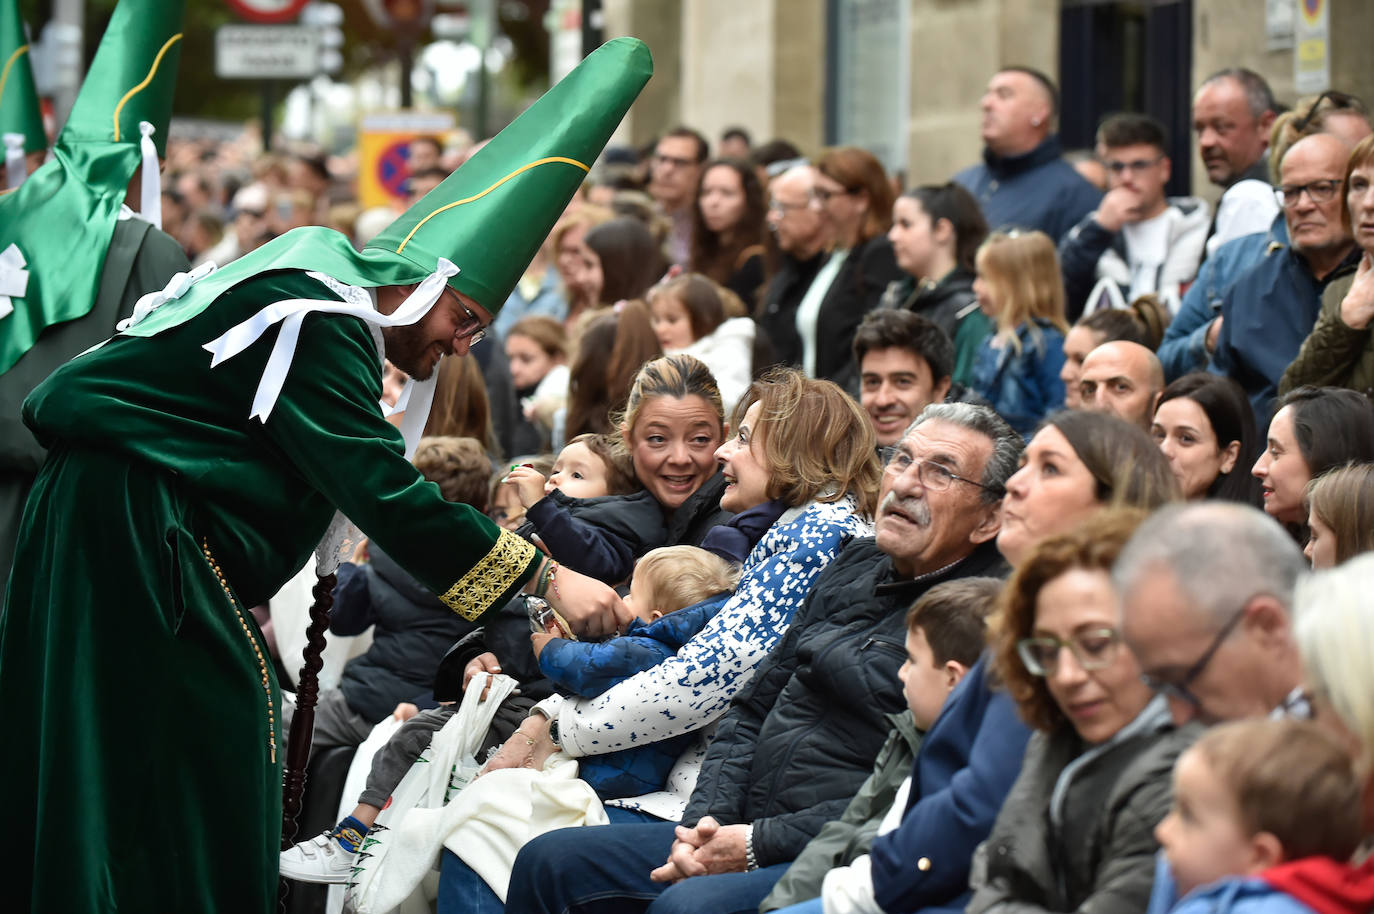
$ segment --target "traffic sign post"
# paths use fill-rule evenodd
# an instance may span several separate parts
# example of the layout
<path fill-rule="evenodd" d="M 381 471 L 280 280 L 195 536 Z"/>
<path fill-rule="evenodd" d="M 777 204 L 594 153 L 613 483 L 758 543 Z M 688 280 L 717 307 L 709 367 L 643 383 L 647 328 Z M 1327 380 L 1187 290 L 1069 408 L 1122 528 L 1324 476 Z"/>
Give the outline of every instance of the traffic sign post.
<path fill-rule="evenodd" d="M 307 26 L 277 25 L 228 25 L 217 28 L 215 38 L 215 70 L 218 77 L 228 79 L 308 79 L 319 73 L 320 57 L 318 31 Z"/>

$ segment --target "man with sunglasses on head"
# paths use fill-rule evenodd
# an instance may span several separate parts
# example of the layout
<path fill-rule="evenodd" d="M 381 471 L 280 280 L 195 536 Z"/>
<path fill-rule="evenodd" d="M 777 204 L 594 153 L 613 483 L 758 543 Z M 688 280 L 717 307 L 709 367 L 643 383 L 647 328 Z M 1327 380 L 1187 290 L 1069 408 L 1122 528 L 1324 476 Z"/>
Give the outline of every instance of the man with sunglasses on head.
<path fill-rule="evenodd" d="M 1095 211 L 1078 223 L 1058 246 L 1069 318 L 1072 322 L 1085 311 L 1124 304 L 1143 294 L 1156 294 L 1176 313 L 1183 290 L 1195 277 L 1202 255 L 1210 214 L 1208 203 L 1196 197 L 1165 197 L 1165 187 L 1172 174 L 1164 125 L 1146 115 L 1126 113 L 1108 116 L 1102 123 L 1097 134 L 1098 155 L 1108 173 L 1108 190 Z"/>

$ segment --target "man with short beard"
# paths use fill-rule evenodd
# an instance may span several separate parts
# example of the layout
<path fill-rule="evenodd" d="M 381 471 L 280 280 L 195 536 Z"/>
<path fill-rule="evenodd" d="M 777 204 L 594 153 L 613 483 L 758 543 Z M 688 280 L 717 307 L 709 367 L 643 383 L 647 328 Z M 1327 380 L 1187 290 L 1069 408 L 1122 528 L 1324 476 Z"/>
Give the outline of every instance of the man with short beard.
<path fill-rule="evenodd" d="M 412 388 L 401 431 L 386 421 L 380 404 L 383 356 L 417 379 L 431 377 L 442 356 L 466 354 L 503 302 L 649 75 L 651 54 L 640 41 L 621 38 L 595 52 L 440 186 L 358 252 L 346 236 L 321 226 L 295 230 L 215 272 L 180 273 L 162 291 L 142 297 L 116 337 L 66 363 L 40 384 L 24 403 L 23 419 L 50 451 L 28 500 L 0 624 L 0 715 L 9 730 L 0 750 L 0 776 L 4 783 L 81 785 L 79 789 L 21 790 L 15 816 L 43 828 L 7 830 L 0 847 L 16 908 L 39 911 L 139 910 L 266 911 L 277 894 L 283 797 L 282 695 L 249 607 L 265 602 L 319 550 L 322 575 L 333 569 L 348 518 L 454 612 L 472 621 L 524 590 L 544 594 L 582 635 L 607 635 L 630 615 L 611 588 L 553 563 L 470 506 L 451 503 L 409 463 L 430 406 L 420 386 Z M 207 822 L 232 839 L 233 851 L 193 838 Z"/>
<path fill-rule="evenodd" d="M 906 707 L 896 671 L 905 658 L 905 614 L 910 605 L 936 583 L 966 577 L 1003 574 L 1006 568 L 995 546 L 1003 484 L 1017 466 L 1023 440 L 989 408 L 958 403 L 930 405 L 902 438 L 884 474 L 875 538 L 853 541 L 822 574 L 779 646 L 763 661 L 720 723 L 680 825 L 661 821 L 558 830 L 534 839 L 522 849 L 511 876 L 506 910 L 549 914 L 633 899 L 635 907 L 661 893 L 665 910 L 753 911 L 820 827 L 840 814 L 867 777 L 891 726 L 888 716 Z"/>

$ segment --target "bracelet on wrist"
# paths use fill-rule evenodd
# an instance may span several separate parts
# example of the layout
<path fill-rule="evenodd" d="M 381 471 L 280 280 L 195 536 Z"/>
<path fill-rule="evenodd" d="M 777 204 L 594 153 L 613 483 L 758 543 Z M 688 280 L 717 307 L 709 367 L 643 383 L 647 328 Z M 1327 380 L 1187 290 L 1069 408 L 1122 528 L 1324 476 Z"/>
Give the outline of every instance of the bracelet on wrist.
<path fill-rule="evenodd" d="M 745 839 L 746 871 L 752 871 L 757 870 L 759 866 L 755 852 L 753 841 L 754 832 L 752 824 L 748 828 Z"/>
<path fill-rule="evenodd" d="M 550 560 L 546 560 L 537 573 L 534 591 L 534 595 L 542 599 L 546 597 L 552 577 L 553 571 L 557 564 Z"/>

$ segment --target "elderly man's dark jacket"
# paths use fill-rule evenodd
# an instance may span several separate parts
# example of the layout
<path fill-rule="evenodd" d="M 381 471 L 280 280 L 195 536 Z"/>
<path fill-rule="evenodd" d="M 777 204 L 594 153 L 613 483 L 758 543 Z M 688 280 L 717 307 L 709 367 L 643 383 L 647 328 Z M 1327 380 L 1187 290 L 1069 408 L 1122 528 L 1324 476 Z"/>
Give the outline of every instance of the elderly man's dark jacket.
<path fill-rule="evenodd" d="M 913 602 L 935 584 L 956 578 L 1005 574 L 1005 566 L 993 543 L 982 544 L 959 563 L 913 580 L 896 579 L 891 560 L 870 537 L 852 542 L 819 577 L 812 592 L 778 647 L 760 664 L 751 683 L 737 696 L 711 743 L 682 821 L 690 825 L 707 814 L 723 824 L 753 823 L 753 847 L 760 867 L 792 861 L 827 821 L 838 818 L 871 771 L 891 726 L 886 715 L 906 707 L 897 671 L 905 658 L 905 613 Z"/>

